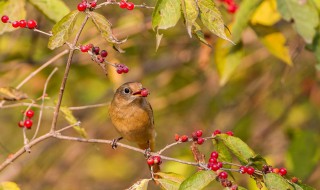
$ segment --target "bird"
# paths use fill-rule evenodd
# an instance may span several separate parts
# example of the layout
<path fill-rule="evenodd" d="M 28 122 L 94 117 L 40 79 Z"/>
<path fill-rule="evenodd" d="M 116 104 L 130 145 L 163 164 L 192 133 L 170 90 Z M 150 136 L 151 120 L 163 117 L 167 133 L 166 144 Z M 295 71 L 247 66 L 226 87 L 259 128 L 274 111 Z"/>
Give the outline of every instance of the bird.
<path fill-rule="evenodd" d="M 155 138 L 156 134 L 154 124 L 154 120 L 153 111 L 151 106 L 146 97 L 149 93 L 147 89 L 143 87 L 141 83 L 137 82 L 128 82 L 121 85 L 116 91 L 110 104 L 109 109 L 109 114 L 111 121 L 115 128 L 122 137 L 115 139 L 112 148 L 116 148 L 116 142 L 123 138 L 131 142 L 137 143 L 140 148 L 144 150 L 149 150 L 153 152 L 155 149 Z M 154 173 L 158 172 L 161 169 L 156 165 L 152 168 Z"/>

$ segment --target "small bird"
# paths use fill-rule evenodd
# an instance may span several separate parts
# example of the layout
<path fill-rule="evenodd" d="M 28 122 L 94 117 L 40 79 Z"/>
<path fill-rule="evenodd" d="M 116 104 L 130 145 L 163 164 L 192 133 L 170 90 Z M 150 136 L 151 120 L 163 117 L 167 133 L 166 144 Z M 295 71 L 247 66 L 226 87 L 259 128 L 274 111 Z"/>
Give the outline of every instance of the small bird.
<path fill-rule="evenodd" d="M 113 99 L 109 108 L 109 114 L 112 122 L 118 132 L 122 136 L 114 141 L 113 148 L 117 147 L 115 143 L 123 138 L 129 141 L 137 143 L 140 148 L 145 150 L 149 149 L 152 151 L 154 151 L 156 132 L 155 134 L 153 111 L 151 106 L 145 97 L 149 94 L 146 88 L 143 88 L 142 84 L 137 82 L 129 82 L 120 86 L 116 91 L 114 95 Z M 153 167 L 153 172 L 157 172 L 159 169 L 159 167 Z"/>

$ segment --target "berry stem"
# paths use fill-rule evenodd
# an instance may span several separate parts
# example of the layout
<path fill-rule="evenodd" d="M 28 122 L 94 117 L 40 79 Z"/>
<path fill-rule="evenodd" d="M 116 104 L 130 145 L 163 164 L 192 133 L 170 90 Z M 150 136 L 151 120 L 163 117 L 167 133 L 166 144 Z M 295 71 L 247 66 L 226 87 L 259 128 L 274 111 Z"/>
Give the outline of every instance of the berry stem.
<path fill-rule="evenodd" d="M 68 75 L 70 70 L 71 64 L 75 49 L 73 48 L 71 49 L 70 49 L 68 58 L 66 66 L 64 75 L 60 88 L 59 96 L 57 104 L 55 109 L 52 123 L 51 128 L 51 132 L 54 132 L 56 129 L 57 122 L 61 104 L 63 98 L 64 92 L 64 91 L 68 77 Z M 78 41 L 82 31 L 89 18 L 89 17 L 87 14 L 83 22 L 82 23 L 80 28 L 73 42 L 72 46 L 74 47 L 77 43 Z"/>

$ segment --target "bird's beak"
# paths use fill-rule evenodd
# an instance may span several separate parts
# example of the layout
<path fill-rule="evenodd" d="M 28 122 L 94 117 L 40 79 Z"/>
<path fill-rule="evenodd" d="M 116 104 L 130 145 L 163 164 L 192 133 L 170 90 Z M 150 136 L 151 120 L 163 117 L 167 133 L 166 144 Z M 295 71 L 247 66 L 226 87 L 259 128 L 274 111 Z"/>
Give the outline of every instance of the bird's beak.
<path fill-rule="evenodd" d="M 141 92 L 142 88 L 141 90 L 134 92 L 133 95 L 140 96 L 141 96 Z"/>
<path fill-rule="evenodd" d="M 140 90 L 133 93 L 133 95 L 135 95 L 141 97 L 147 97 L 149 94 L 148 90 L 145 88 L 144 88 L 140 89 Z"/>

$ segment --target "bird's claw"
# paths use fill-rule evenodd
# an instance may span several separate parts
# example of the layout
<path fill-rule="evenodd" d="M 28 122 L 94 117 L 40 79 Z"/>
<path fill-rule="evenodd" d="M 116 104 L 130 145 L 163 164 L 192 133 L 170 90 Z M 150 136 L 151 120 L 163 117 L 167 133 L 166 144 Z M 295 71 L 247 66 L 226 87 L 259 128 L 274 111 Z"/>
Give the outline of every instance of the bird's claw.
<path fill-rule="evenodd" d="M 112 149 L 116 149 L 118 145 L 117 146 L 117 142 L 121 140 L 123 137 L 120 137 L 116 139 L 113 139 L 111 145 Z"/>
<path fill-rule="evenodd" d="M 146 148 L 148 149 L 145 149 L 144 156 L 147 158 L 149 158 L 151 155 L 150 151 L 151 153 L 151 149 L 150 148 Z"/>

